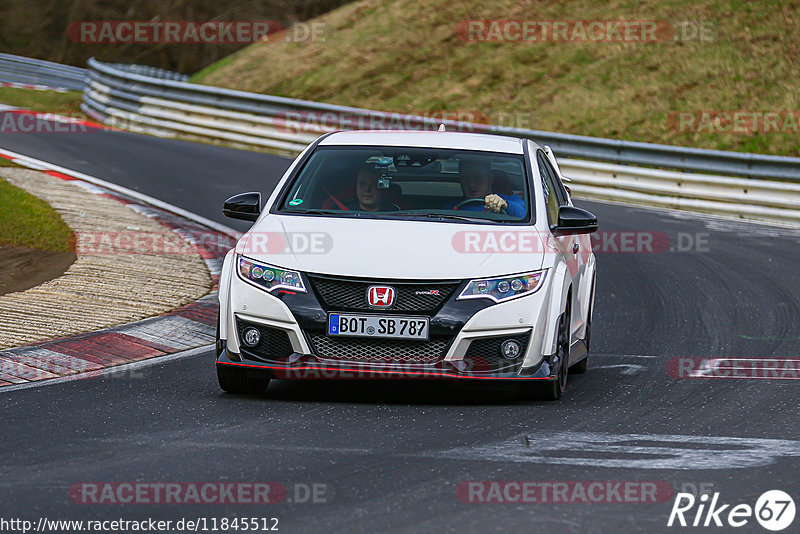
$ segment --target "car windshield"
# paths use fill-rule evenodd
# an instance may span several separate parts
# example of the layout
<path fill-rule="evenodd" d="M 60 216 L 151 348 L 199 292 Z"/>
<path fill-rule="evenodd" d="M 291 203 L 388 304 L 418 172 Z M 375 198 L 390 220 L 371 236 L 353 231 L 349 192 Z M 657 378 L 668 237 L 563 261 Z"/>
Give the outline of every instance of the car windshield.
<path fill-rule="evenodd" d="M 291 183 L 278 208 L 279 213 L 317 214 L 336 217 L 423 218 L 434 220 L 476 222 L 518 222 L 529 219 L 531 203 L 523 156 L 515 154 L 447 149 L 388 147 L 355 147 L 332 146 L 317 148 Z"/>

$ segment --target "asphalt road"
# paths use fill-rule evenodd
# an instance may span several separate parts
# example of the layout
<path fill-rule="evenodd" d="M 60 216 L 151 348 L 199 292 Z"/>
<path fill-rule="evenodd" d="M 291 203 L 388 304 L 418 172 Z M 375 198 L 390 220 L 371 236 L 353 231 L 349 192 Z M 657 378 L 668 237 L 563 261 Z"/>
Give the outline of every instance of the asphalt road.
<path fill-rule="evenodd" d="M 674 379 L 667 371 L 671 359 L 691 357 L 750 358 L 798 358 L 800 353 L 800 238 L 797 233 L 754 225 L 600 203 L 578 202 L 598 215 L 603 231 L 653 232 L 669 241 L 660 253 L 598 253 L 598 277 L 592 353 L 587 374 L 570 376 L 566 396 L 559 402 L 539 403 L 523 401 L 512 386 L 480 383 L 355 381 L 351 382 L 275 382 L 263 396 L 240 397 L 223 394 L 217 386 L 211 351 L 101 379 L 82 380 L 0 394 L 4 430 L 0 444 L 0 518 L 97 519 L 276 517 L 280 532 L 602 532 L 731 531 L 731 527 L 667 527 L 675 490 L 698 488 L 719 493 L 719 503 L 753 505 L 765 490 L 785 490 L 800 505 L 800 446 L 798 380 L 752 379 Z M 90 135 L 15 135 L 0 139 L 0 146 L 118 183 L 227 224 L 219 212 L 225 196 L 250 189 L 269 191 L 289 161 L 284 158 L 128 134 L 103 132 Z M 291 502 L 269 505 L 78 504 L 70 498 L 68 489 L 81 482 L 278 482 L 288 488 Z M 466 481 L 617 481 L 663 482 L 675 489 L 657 503 L 463 503 L 457 490 Z M 321 484 L 317 503 L 301 502 L 309 484 Z M 753 518 L 737 532 L 767 532 Z M 785 532 L 800 532 L 799 518 Z M 697 506 L 685 515 L 693 521 Z"/>
<path fill-rule="evenodd" d="M 228 197 L 241 192 L 257 190 L 267 193 L 272 190 L 290 163 L 289 158 L 230 149 L 211 145 L 164 139 L 124 132 L 111 132 L 90 128 L 84 133 L 42 133 L 38 134 L 16 133 L 0 134 L 0 147 L 79 171 L 154 197 L 239 230 L 247 230 L 247 223 L 221 217 L 222 202 Z"/>

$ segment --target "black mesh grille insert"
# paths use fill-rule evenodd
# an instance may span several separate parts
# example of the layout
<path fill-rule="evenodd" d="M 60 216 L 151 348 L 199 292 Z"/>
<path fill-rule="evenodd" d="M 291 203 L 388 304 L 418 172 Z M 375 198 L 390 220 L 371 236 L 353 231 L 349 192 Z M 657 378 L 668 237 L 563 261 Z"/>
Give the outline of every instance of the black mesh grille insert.
<path fill-rule="evenodd" d="M 395 288 L 396 292 L 395 304 L 386 310 L 394 312 L 411 311 L 424 314 L 433 314 L 445 302 L 461 282 L 387 282 L 378 280 L 372 281 L 355 280 L 316 276 L 309 275 L 309 280 L 321 299 L 323 304 L 328 310 L 357 311 L 376 310 L 368 305 L 367 298 L 367 289 L 373 285 L 388 285 Z"/>
<path fill-rule="evenodd" d="M 471 342 L 463 360 L 467 363 L 467 371 L 473 373 L 494 373 L 502 371 L 513 371 L 518 369 L 522 362 L 530 337 L 530 333 L 510 336 L 501 336 L 475 339 Z M 500 348 L 503 342 L 512 338 L 521 344 L 522 348 L 521 356 L 514 360 L 509 360 L 501 355 Z"/>
<path fill-rule="evenodd" d="M 290 340 L 286 331 L 257 324 L 246 322 L 237 318 L 236 323 L 239 336 L 240 346 L 243 356 L 247 359 L 254 359 L 249 356 L 254 356 L 260 360 L 276 360 L 290 356 L 293 352 Z M 247 347 L 243 342 L 243 333 L 246 327 L 253 327 L 259 330 L 261 337 L 260 342 L 254 347 Z"/>
<path fill-rule="evenodd" d="M 368 362 L 393 364 L 432 364 L 444 358 L 445 352 L 452 338 L 451 336 L 431 336 L 430 341 L 406 341 L 329 337 L 323 334 L 311 334 L 310 336 L 316 355 L 321 358 L 333 360 L 359 362 Z"/>

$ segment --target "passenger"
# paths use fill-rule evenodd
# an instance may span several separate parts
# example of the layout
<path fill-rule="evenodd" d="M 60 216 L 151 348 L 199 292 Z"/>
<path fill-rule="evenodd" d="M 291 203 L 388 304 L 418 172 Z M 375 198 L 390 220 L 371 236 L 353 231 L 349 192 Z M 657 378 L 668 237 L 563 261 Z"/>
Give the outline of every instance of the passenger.
<path fill-rule="evenodd" d="M 396 211 L 400 209 L 397 205 L 393 204 L 389 201 L 389 189 L 378 188 L 378 174 L 373 166 L 366 165 L 362 167 L 357 176 L 356 183 L 356 199 L 352 200 L 347 204 L 347 208 L 353 210 L 374 211 Z"/>

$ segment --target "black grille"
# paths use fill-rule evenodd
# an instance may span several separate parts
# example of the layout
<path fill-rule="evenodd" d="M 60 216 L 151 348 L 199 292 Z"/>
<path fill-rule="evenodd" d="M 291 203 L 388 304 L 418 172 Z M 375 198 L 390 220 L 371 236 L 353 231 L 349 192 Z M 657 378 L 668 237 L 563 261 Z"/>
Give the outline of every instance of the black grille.
<path fill-rule="evenodd" d="M 264 326 L 247 322 L 237 319 L 236 321 L 240 344 L 241 351 L 245 359 L 268 360 L 276 360 L 286 358 L 293 353 L 292 347 L 287 332 L 283 330 Z M 253 327 L 259 330 L 261 337 L 259 344 L 254 347 L 246 347 L 242 341 L 244 329 L 248 327 Z"/>
<path fill-rule="evenodd" d="M 309 276 L 311 284 L 318 294 L 326 308 L 330 310 L 353 311 L 376 310 L 368 305 L 367 298 L 367 289 L 373 285 L 388 285 L 394 287 L 397 292 L 394 305 L 386 310 L 394 312 L 413 312 L 432 315 L 458 287 L 459 282 L 405 282 L 367 281 L 314 276 Z"/>
<path fill-rule="evenodd" d="M 432 364 L 444 358 L 445 352 L 452 338 L 451 336 L 431 336 L 430 341 L 405 341 L 331 337 L 321 334 L 311 334 L 310 337 L 316 354 L 319 358 L 342 361 L 383 363 L 390 364 Z"/>
<path fill-rule="evenodd" d="M 467 363 L 467 372 L 476 373 L 480 373 L 484 372 L 491 373 L 513 371 L 517 370 L 521 365 L 527 346 L 530 337 L 530 333 L 510 336 L 501 336 L 475 339 L 471 342 L 463 360 Z M 514 360 L 509 360 L 501 355 L 500 348 L 503 342 L 510 339 L 513 339 L 520 343 L 522 347 L 521 356 Z"/>

